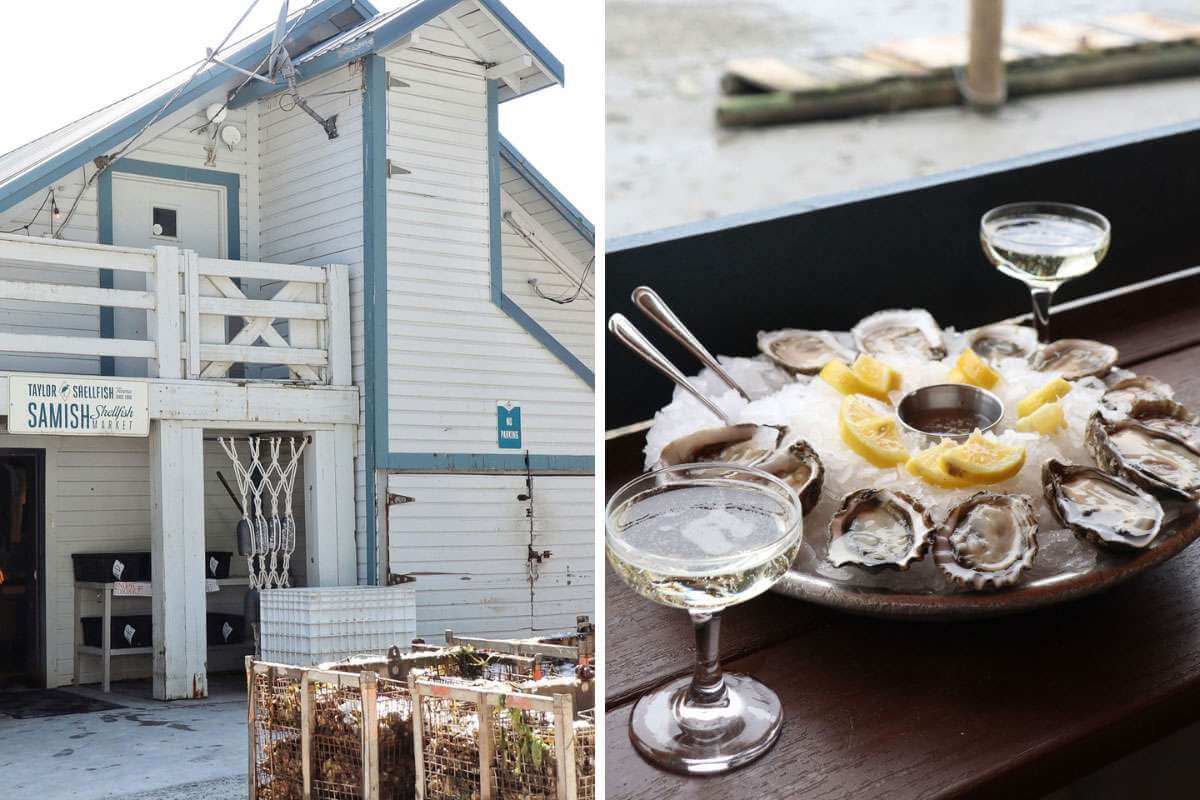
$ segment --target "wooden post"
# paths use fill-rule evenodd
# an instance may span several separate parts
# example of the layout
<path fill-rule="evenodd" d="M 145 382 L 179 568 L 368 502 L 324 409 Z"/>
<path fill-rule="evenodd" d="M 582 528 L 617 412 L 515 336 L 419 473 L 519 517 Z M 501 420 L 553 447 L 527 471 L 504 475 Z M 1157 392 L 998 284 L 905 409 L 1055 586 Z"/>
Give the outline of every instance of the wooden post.
<path fill-rule="evenodd" d="M 257 800 L 257 745 L 256 736 L 257 732 L 255 724 L 256 714 L 256 683 L 253 665 L 253 656 L 247 655 L 245 659 L 245 668 L 247 683 L 247 722 L 249 763 L 248 764 L 248 800 Z"/>
<path fill-rule="evenodd" d="M 199 255 L 194 251 L 185 251 L 184 258 L 185 335 L 186 345 L 186 376 L 190 379 L 198 379 L 201 371 L 200 355 L 201 338 L 199 312 Z"/>
<path fill-rule="evenodd" d="M 360 672 L 360 692 L 362 707 L 362 746 L 363 796 L 364 800 L 380 800 L 379 769 L 379 751 L 377 705 L 378 675 L 371 671 Z"/>
<path fill-rule="evenodd" d="M 305 522 L 306 581 L 308 586 L 349 586 L 357 583 L 357 562 L 355 536 L 354 479 L 354 456 L 355 440 L 354 425 L 338 424 L 331 430 L 314 430 L 303 457 Z"/>
<path fill-rule="evenodd" d="M 351 332 L 349 297 L 349 269 L 343 265 L 327 265 L 324 298 L 328 315 L 325 326 L 325 344 L 328 354 L 328 383 L 335 385 L 352 385 Z"/>
<path fill-rule="evenodd" d="M 208 696 L 206 666 L 206 606 L 204 556 L 205 548 L 203 463 L 204 459 L 202 429 L 174 421 L 152 420 L 150 430 L 151 523 L 154 666 L 154 698 L 161 700 L 200 698 Z"/>
<path fill-rule="evenodd" d="M 102 591 L 103 601 L 103 609 L 101 618 L 102 664 L 102 687 L 104 693 L 109 693 L 110 689 L 111 665 L 111 626 L 112 604 L 112 585 L 106 585 Z"/>
<path fill-rule="evenodd" d="M 1003 0 L 970 0 L 969 35 L 969 52 L 964 83 L 962 87 L 964 98 L 970 105 L 986 109 L 995 108 L 1003 104 L 1007 95 L 1005 67 L 1003 56 Z"/>
<path fill-rule="evenodd" d="M 310 800 L 312 788 L 312 689 L 308 671 L 305 671 L 301 678 L 301 726 L 300 730 L 302 762 L 302 788 L 304 800 Z"/>
<path fill-rule="evenodd" d="M 554 695 L 555 742 L 557 761 L 557 800 L 575 800 L 577 795 L 574 726 L 574 703 L 572 693 L 560 693 Z"/>
<path fill-rule="evenodd" d="M 491 767 L 494 753 L 493 716 L 490 702 L 491 698 L 487 693 L 480 692 L 477 708 L 478 726 L 478 737 L 480 780 L 480 800 L 493 800 L 495 792 Z"/>
<path fill-rule="evenodd" d="M 412 705 L 411 718 L 413 734 L 415 793 L 415 800 L 425 800 L 425 785 L 423 751 L 423 721 L 421 700 L 416 682 L 416 672 L 410 671 L 407 677 L 410 697 Z"/>
<path fill-rule="evenodd" d="M 156 349 L 156 375 L 160 378 L 181 378 L 182 341 L 180 295 L 180 280 L 181 253 L 176 247 L 155 247 L 156 270 L 149 278 L 153 281 L 156 300 L 155 310 L 149 313 L 151 320 L 147 332 L 153 339 Z"/>

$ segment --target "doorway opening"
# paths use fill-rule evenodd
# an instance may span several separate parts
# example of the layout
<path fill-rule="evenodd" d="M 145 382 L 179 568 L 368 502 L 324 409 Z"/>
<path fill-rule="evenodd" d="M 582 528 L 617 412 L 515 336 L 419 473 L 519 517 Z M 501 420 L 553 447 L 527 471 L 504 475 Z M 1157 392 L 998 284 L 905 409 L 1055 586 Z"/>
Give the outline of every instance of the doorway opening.
<path fill-rule="evenodd" d="M 44 602 L 41 579 L 45 557 L 44 528 L 44 451 L 28 449 L 0 449 L 0 690 L 44 687 L 45 673 L 43 634 Z"/>

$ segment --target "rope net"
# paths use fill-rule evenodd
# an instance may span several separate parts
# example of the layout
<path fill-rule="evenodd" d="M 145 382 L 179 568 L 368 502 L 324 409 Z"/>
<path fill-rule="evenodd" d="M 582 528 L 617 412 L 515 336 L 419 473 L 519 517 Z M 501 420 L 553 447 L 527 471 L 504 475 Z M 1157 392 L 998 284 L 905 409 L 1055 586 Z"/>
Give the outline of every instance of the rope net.
<path fill-rule="evenodd" d="M 289 586 L 290 559 L 296 544 L 296 528 L 292 507 L 293 491 L 299 460 L 307 444 L 307 438 L 286 437 L 265 437 L 249 436 L 247 440 L 247 454 L 244 461 L 235 437 L 217 437 L 232 462 L 241 499 L 243 520 L 250 530 L 250 545 L 246 553 L 250 588 L 257 589 L 283 588 Z M 285 440 L 289 451 L 284 453 Z"/>

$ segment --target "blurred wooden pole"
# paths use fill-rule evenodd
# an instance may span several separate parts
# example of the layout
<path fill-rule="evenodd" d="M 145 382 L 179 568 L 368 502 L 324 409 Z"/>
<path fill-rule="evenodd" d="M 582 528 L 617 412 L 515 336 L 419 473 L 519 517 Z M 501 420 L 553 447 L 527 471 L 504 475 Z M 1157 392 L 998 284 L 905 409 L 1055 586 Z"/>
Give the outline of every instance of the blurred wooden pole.
<path fill-rule="evenodd" d="M 969 25 L 969 53 L 962 90 L 964 98 L 970 105 L 985 109 L 992 109 L 1004 104 L 1007 93 L 1005 66 L 1002 55 L 1003 13 L 1003 0 L 970 0 Z"/>

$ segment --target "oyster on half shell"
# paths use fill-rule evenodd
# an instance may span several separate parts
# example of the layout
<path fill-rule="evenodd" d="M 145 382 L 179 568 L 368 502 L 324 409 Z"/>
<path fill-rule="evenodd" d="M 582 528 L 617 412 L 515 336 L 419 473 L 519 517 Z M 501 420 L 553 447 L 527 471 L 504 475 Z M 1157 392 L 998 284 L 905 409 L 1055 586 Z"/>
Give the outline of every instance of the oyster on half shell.
<path fill-rule="evenodd" d="M 1181 404 L 1168 398 L 1136 400 L 1128 410 L 1128 417 L 1139 422 L 1145 427 L 1174 436 L 1193 449 L 1200 453 L 1200 417 Z"/>
<path fill-rule="evenodd" d="M 1135 402 L 1149 400 L 1171 399 L 1174 390 L 1167 384 L 1150 376 L 1136 376 L 1118 381 L 1106 390 L 1100 400 L 1099 411 L 1108 422 L 1127 417 Z"/>
<path fill-rule="evenodd" d="M 777 451 L 787 430 L 779 427 L 746 423 L 735 425 L 704 429 L 680 437 L 667 444 L 661 452 L 657 467 L 700 462 L 718 462 L 734 464 L 741 466 L 760 466 Z"/>
<path fill-rule="evenodd" d="M 816 374 L 832 359 L 839 358 L 849 363 L 855 359 L 855 352 L 844 345 L 829 331 L 815 331 L 792 329 L 785 329 L 758 333 L 757 342 L 760 351 L 781 367 L 793 373 Z"/>
<path fill-rule="evenodd" d="M 1038 343 L 1036 331 L 1029 327 L 1007 323 L 999 323 L 978 328 L 968 332 L 968 345 L 978 355 L 988 361 L 994 362 L 1004 358 L 1028 358 L 1038 349 Z"/>
<path fill-rule="evenodd" d="M 1046 499 L 1055 517 L 1082 539 L 1104 548 L 1118 550 L 1137 550 L 1146 548 L 1160 533 L 1163 520 L 1163 509 L 1158 500 L 1129 481 L 1089 466 L 1067 464 L 1050 458 L 1042 466 L 1042 482 Z"/>
<path fill-rule="evenodd" d="M 871 571 L 886 569 L 906 570 L 914 562 L 924 557 L 932 538 L 933 523 L 925 507 L 917 500 L 903 492 L 878 489 L 862 489 L 847 495 L 830 521 L 827 545 L 827 559 L 836 567 L 851 565 Z"/>
<path fill-rule="evenodd" d="M 790 485 L 797 493 L 801 502 L 803 515 L 807 515 L 814 509 L 819 501 L 824 481 L 825 471 L 822 461 L 814 449 L 805 440 L 797 440 L 783 446 L 764 463 L 759 468 L 780 478 Z"/>
<path fill-rule="evenodd" d="M 1085 445 L 1097 464 L 1105 471 L 1116 474 L 1150 491 L 1190 499 L 1200 498 L 1200 451 L 1173 435 L 1150 428 L 1132 418 L 1107 423 L 1097 411 L 1089 420 L 1085 434 Z"/>
<path fill-rule="evenodd" d="M 982 490 L 953 508 L 935 534 L 933 554 L 934 562 L 949 579 L 960 586 L 978 590 L 1015 585 L 1023 571 L 1031 566 L 1037 553 L 1037 521 L 1031 502 L 1025 495 L 996 493 Z"/>
<path fill-rule="evenodd" d="M 1059 373 L 1066 380 L 1075 380 L 1089 376 L 1102 376 L 1115 366 L 1119 356 L 1118 350 L 1114 347 L 1097 341 L 1080 339 L 1061 339 L 1042 347 L 1030 357 L 1029 362 L 1032 368 L 1038 371 Z"/>
<path fill-rule="evenodd" d="M 921 309 L 887 310 L 874 313 L 860 320 L 851 331 L 857 346 L 860 350 L 875 356 L 885 357 L 895 355 L 916 355 L 934 361 L 945 357 L 946 349 L 940 326 L 928 311 Z"/>

